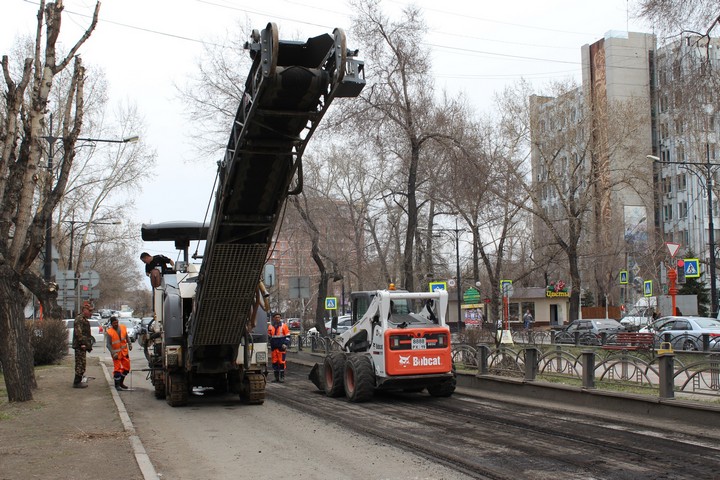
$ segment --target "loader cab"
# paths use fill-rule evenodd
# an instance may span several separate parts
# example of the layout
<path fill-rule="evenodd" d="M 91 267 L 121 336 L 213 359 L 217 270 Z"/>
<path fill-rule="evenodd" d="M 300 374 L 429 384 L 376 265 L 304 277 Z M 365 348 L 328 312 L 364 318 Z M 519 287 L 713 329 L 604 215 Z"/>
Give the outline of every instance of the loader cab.
<path fill-rule="evenodd" d="M 361 320 L 367 311 L 373 299 L 376 295 L 378 291 L 360 291 L 351 293 L 352 324 L 354 324 Z M 412 311 L 411 307 L 410 300 L 406 299 L 395 299 L 393 302 L 393 308 L 397 314 L 407 314 Z M 394 291 L 403 292 L 406 290 L 395 290 Z"/>

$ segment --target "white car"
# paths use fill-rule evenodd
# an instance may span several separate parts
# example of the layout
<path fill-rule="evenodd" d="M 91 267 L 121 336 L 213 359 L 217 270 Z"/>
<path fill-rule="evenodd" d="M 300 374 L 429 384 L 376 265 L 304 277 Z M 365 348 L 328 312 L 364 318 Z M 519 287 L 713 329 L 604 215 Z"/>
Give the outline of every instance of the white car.
<path fill-rule="evenodd" d="M 341 334 L 348 330 L 352 325 L 352 316 L 350 315 L 339 316 L 337 324 L 337 329 L 331 332 L 331 327 L 332 321 L 328 321 L 325 323 L 326 331 L 330 334 Z M 319 333 L 316 327 L 313 327 L 308 330 L 308 335 L 318 335 Z"/>
<path fill-rule="evenodd" d="M 93 346 L 97 343 L 103 344 L 104 339 L 104 333 L 102 325 L 98 321 L 93 319 L 89 319 L 91 330 L 91 342 Z M 72 342 L 74 330 L 74 319 L 64 319 L 68 332 L 68 342 L 70 347 L 72 348 Z"/>

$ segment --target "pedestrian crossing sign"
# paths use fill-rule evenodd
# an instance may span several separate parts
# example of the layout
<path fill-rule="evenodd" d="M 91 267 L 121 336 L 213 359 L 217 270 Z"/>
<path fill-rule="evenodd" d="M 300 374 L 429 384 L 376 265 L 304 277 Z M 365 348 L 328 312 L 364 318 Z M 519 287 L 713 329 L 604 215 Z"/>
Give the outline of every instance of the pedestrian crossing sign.
<path fill-rule="evenodd" d="M 688 278 L 696 278 L 700 277 L 699 259 L 695 258 L 691 258 L 689 259 L 684 259 L 684 263 L 685 277 Z"/>
<path fill-rule="evenodd" d="M 645 297 L 649 297 L 653 296 L 652 280 L 647 280 L 645 281 L 644 282 L 644 295 Z"/>
<path fill-rule="evenodd" d="M 624 285 L 628 284 L 628 271 L 626 270 L 621 270 L 620 273 L 620 279 L 619 283 L 622 285 Z"/>
<path fill-rule="evenodd" d="M 326 297 L 325 300 L 325 306 L 326 310 L 337 310 L 338 306 L 337 305 L 337 297 Z"/>

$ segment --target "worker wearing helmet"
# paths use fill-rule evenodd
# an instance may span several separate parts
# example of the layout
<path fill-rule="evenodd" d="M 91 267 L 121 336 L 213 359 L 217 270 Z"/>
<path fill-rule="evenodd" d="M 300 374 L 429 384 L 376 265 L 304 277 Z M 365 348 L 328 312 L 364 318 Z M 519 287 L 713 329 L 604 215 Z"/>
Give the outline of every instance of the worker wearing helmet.
<path fill-rule="evenodd" d="M 270 324 L 268 327 L 268 335 L 270 338 L 271 356 L 274 375 L 274 382 L 284 382 L 285 376 L 287 347 L 290 342 L 289 334 L 290 334 L 288 326 L 282 322 L 282 316 L 278 313 L 273 313 Z"/>
<path fill-rule="evenodd" d="M 113 376 L 115 384 L 115 388 L 119 390 L 124 389 L 130 388 L 124 384 L 124 380 L 130 370 L 130 366 L 129 351 L 132 347 L 128 340 L 127 328 L 123 325 L 119 324 L 118 318 L 114 316 L 110 318 L 110 328 L 107 329 L 107 346 L 113 358 Z"/>

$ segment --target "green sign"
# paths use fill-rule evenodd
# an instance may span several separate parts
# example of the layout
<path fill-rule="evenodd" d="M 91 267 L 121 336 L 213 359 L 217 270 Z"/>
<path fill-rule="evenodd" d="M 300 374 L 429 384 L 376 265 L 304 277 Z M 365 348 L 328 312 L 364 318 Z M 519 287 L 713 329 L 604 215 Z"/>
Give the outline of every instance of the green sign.
<path fill-rule="evenodd" d="M 468 288 L 463 295 L 463 302 L 467 304 L 474 304 L 480 302 L 480 293 L 477 289 L 473 288 Z"/>

